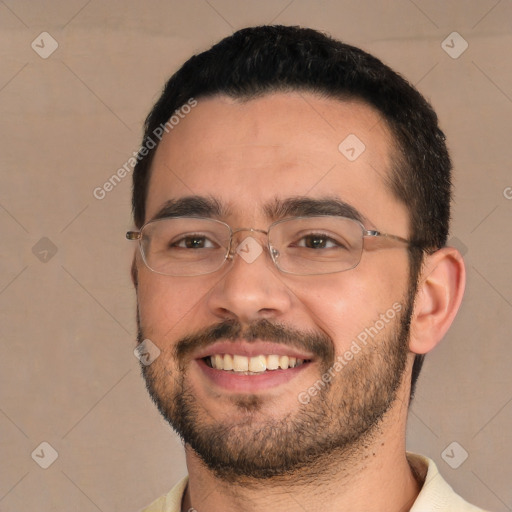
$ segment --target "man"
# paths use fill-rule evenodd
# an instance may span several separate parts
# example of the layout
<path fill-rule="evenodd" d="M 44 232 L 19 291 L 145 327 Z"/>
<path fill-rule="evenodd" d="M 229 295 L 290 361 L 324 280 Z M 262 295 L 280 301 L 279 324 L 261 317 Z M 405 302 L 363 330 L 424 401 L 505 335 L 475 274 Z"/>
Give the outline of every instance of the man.
<path fill-rule="evenodd" d="M 142 367 L 148 390 L 160 411 L 184 440 L 189 477 L 146 509 L 150 511 L 391 511 L 477 511 L 449 488 L 430 459 L 405 452 L 405 432 L 408 407 L 424 356 L 442 340 L 461 303 L 465 279 L 464 262 L 456 249 L 445 246 L 449 227 L 451 184 L 449 155 L 433 109 L 413 87 L 374 57 L 310 29 L 270 26 L 243 29 L 189 60 L 171 79 L 146 121 L 145 134 L 134 175 L 133 202 L 136 230 L 126 235 L 139 241 L 132 271 L 138 302 L 139 346 L 146 357 Z"/>

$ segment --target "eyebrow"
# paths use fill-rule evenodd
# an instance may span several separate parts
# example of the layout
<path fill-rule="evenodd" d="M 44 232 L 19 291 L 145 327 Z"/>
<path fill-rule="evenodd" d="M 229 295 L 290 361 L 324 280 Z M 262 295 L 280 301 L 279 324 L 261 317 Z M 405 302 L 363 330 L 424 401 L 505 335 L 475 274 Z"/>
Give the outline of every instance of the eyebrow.
<path fill-rule="evenodd" d="M 298 196 L 282 200 L 277 198 L 270 204 L 265 207 L 265 212 L 271 219 L 275 220 L 287 217 L 308 217 L 320 215 L 326 215 L 347 217 L 365 224 L 367 218 L 358 210 L 353 206 L 346 202 L 336 197 L 314 198 Z"/>
<path fill-rule="evenodd" d="M 368 219 L 352 205 L 336 197 L 313 198 L 298 196 L 285 199 L 276 198 L 264 207 L 264 211 L 268 218 L 274 221 L 289 217 L 309 217 L 323 215 L 328 215 L 346 217 L 365 224 Z M 186 196 L 181 198 L 168 200 L 164 204 L 151 220 L 184 216 L 193 217 L 209 217 L 226 218 L 231 211 L 214 197 L 196 196 Z"/>
<path fill-rule="evenodd" d="M 186 216 L 199 217 L 222 217 L 227 215 L 227 210 L 219 201 L 212 197 L 198 196 L 187 196 L 183 198 L 167 200 L 164 204 L 151 220 L 155 220 L 163 218 Z"/>

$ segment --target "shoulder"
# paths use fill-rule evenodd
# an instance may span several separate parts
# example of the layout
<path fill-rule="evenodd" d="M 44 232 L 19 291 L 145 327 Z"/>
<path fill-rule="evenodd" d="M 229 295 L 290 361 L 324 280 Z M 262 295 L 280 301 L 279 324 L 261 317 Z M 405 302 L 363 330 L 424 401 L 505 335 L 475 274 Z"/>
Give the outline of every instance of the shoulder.
<path fill-rule="evenodd" d="M 456 493 L 440 474 L 434 461 L 424 456 L 408 452 L 407 458 L 413 470 L 423 478 L 425 479 L 421 490 L 410 512 L 485 512 L 484 510 L 468 503 L 460 496 Z"/>
<path fill-rule="evenodd" d="M 182 500 L 188 481 L 188 477 L 185 477 L 179 482 L 165 495 L 157 499 L 147 507 L 141 510 L 141 512 L 181 512 L 181 506 Z"/>

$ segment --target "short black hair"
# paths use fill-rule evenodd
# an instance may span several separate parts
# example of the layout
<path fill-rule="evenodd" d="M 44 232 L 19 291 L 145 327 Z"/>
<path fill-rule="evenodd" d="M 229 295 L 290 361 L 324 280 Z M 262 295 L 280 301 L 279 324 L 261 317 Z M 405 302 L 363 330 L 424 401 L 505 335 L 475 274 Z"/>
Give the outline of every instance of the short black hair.
<path fill-rule="evenodd" d="M 208 50 L 192 57 L 167 81 L 162 94 L 146 119 L 142 148 L 152 148 L 138 156 L 133 175 L 133 197 L 132 202 L 135 225 L 140 228 L 145 220 L 145 207 L 152 160 L 158 144 L 154 144 L 154 131 L 166 124 L 173 114 L 190 100 L 220 95 L 247 100 L 273 92 L 306 91 L 341 100 L 358 99 L 375 108 L 385 120 L 394 138 L 393 167 L 387 180 L 392 193 L 408 208 L 411 246 L 409 252 L 411 290 L 415 293 L 424 253 L 434 251 L 445 246 L 449 230 L 451 193 L 451 163 L 443 132 L 439 128 L 436 114 L 426 99 L 406 80 L 374 56 L 313 29 L 291 26 L 272 25 L 244 28 L 225 38 Z M 411 398 L 423 363 L 424 355 L 416 355 L 412 373 Z"/>

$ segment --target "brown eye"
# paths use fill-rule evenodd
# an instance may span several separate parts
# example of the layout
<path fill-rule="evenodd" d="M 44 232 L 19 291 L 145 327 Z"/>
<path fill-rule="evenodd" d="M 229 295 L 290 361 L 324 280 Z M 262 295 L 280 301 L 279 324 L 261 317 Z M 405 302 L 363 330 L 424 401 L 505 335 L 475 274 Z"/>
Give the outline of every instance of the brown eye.
<path fill-rule="evenodd" d="M 304 238 L 304 245 L 309 248 L 316 249 L 321 249 L 325 248 L 329 240 L 325 237 L 312 235 Z"/>
<path fill-rule="evenodd" d="M 176 242 L 175 242 L 170 246 L 175 247 L 187 249 L 197 249 L 212 248 L 216 246 L 207 238 L 203 236 L 188 236 L 182 238 Z"/>
<path fill-rule="evenodd" d="M 318 250 L 323 249 L 344 248 L 343 244 L 339 243 L 334 239 L 326 235 L 320 234 L 310 234 L 302 237 L 295 245 L 299 247 L 304 247 L 309 249 L 313 249 Z"/>

